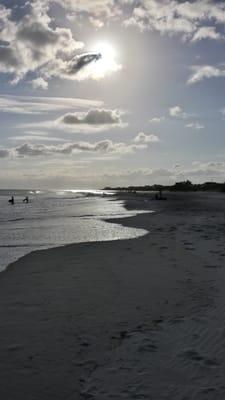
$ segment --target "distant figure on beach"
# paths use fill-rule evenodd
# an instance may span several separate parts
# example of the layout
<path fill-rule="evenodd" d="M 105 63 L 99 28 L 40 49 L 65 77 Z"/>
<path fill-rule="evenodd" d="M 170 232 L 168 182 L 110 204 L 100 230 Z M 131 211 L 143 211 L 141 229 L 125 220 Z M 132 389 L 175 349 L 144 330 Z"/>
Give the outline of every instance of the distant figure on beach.
<path fill-rule="evenodd" d="M 14 205 L 14 196 L 12 196 L 11 199 L 10 198 L 8 202 L 12 205 Z"/>
<path fill-rule="evenodd" d="M 29 199 L 27 195 L 23 200 L 24 203 L 29 203 Z"/>
<path fill-rule="evenodd" d="M 163 198 L 162 191 L 160 188 L 159 192 L 160 193 L 155 195 L 155 200 L 167 200 L 166 196 L 165 198 L 164 196 Z"/>

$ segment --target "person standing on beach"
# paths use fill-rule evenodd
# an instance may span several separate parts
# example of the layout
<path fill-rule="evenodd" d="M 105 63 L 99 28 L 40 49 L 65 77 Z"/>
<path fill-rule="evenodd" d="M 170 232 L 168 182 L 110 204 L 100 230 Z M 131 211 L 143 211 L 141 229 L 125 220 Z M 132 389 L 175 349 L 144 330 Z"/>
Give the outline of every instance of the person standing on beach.
<path fill-rule="evenodd" d="M 10 204 L 11 202 L 11 205 L 14 205 L 14 197 L 13 195 L 9 201 Z"/>

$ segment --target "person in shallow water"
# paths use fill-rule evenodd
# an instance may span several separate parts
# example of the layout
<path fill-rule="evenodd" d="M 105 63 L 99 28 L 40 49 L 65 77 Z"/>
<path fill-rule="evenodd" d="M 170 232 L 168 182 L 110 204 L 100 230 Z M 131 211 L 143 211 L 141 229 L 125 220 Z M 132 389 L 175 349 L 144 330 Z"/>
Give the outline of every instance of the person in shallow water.
<path fill-rule="evenodd" d="M 10 202 L 13 206 L 14 204 L 14 196 L 12 196 L 10 200 L 9 198 L 9 204 Z"/>
<path fill-rule="evenodd" d="M 24 203 L 29 203 L 29 199 L 27 195 L 23 200 Z"/>

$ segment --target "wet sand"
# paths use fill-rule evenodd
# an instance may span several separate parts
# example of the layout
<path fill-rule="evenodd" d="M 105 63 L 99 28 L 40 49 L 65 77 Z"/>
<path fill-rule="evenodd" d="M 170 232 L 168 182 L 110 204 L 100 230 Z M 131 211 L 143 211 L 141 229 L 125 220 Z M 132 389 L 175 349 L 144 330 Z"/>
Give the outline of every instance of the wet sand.
<path fill-rule="evenodd" d="M 5 400 L 62 399 L 116 399 L 169 399 L 173 400 L 200 399 L 214 400 L 225 398 L 225 386 L 224 382 L 225 364 L 224 350 L 225 340 L 225 271 L 225 196 L 221 194 L 196 193 L 192 194 L 168 194 L 168 201 L 153 201 L 151 196 L 139 194 L 135 195 L 120 195 L 126 202 L 127 208 L 134 209 L 156 210 L 154 214 L 143 214 L 117 221 L 125 225 L 149 230 L 149 234 L 138 239 L 70 245 L 63 247 L 31 253 L 10 266 L 6 271 L 0 274 L 0 398 Z"/>

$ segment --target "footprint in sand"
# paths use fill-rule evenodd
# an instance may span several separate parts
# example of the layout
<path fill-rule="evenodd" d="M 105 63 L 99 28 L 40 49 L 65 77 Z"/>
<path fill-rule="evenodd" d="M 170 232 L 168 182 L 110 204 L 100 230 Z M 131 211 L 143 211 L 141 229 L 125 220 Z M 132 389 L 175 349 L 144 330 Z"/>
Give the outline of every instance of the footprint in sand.
<path fill-rule="evenodd" d="M 180 357 L 186 358 L 193 361 L 202 362 L 205 366 L 210 367 L 218 367 L 220 364 L 218 360 L 214 358 L 215 359 L 205 358 L 199 354 L 199 352 L 193 349 L 188 349 L 190 350 L 186 350 L 179 354 Z"/>
<path fill-rule="evenodd" d="M 219 360 L 213 359 L 205 359 L 204 362 L 205 365 L 212 367 L 216 367 L 220 365 L 221 364 L 217 361 Z"/>
<path fill-rule="evenodd" d="M 203 359 L 203 357 L 195 350 L 189 349 L 184 351 L 180 354 L 178 354 L 182 357 L 195 361 L 202 361 Z"/>

